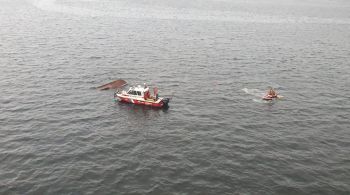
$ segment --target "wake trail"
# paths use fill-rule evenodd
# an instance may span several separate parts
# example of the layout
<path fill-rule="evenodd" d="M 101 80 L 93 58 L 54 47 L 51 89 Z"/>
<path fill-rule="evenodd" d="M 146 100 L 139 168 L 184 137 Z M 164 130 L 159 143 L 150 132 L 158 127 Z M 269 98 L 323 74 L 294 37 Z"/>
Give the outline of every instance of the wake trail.
<path fill-rule="evenodd" d="M 261 90 L 257 89 L 252 89 L 244 88 L 241 90 L 250 95 L 252 95 L 257 97 L 261 97 L 265 95 L 265 92 Z"/>
<path fill-rule="evenodd" d="M 244 93 L 257 97 L 255 98 L 254 98 L 251 100 L 257 103 L 262 103 L 266 104 L 267 103 L 271 103 L 271 101 L 265 101 L 261 98 L 265 95 L 266 92 L 262 90 L 257 89 L 253 89 L 243 88 L 242 91 L 246 92 Z"/>

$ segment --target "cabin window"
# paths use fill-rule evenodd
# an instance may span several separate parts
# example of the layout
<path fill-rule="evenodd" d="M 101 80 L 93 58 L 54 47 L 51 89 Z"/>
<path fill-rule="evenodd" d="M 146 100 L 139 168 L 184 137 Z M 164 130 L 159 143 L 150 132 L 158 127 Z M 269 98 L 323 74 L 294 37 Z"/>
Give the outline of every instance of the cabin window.
<path fill-rule="evenodd" d="M 140 96 L 141 96 L 141 92 L 139 91 L 137 91 L 137 95 Z"/>
<path fill-rule="evenodd" d="M 128 94 L 133 95 L 137 95 L 137 91 L 132 90 L 128 92 Z"/>

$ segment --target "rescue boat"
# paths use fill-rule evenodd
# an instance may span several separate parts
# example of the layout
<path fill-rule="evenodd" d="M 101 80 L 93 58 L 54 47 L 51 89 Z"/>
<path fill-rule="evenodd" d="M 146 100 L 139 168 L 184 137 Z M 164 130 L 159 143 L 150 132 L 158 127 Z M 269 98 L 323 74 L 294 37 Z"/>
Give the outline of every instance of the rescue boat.
<path fill-rule="evenodd" d="M 170 98 L 160 97 L 158 97 L 158 88 L 156 87 L 153 89 L 154 95 L 155 96 L 151 96 L 150 90 L 148 86 L 144 85 L 145 86 L 137 85 L 139 86 L 134 86 L 129 88 L 126 92 L 126 90 L 119 91 L 118 89 L 114 94 L 114 99 L 119 101 L 122 102 L 130 103 L 138 105 L 143 105 L 161 108 L 162 107 L 167 107 L 170 100 Z"/>

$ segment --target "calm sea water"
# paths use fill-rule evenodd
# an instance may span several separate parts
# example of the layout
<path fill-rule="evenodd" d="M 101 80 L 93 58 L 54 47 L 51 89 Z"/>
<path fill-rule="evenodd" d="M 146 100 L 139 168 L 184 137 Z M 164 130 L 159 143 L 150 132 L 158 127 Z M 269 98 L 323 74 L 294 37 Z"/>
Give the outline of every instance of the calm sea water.
<path fill-rule="evenodd" d="M 350 2 L 343 0 L 240 0 L 236 1 L 224 0 L 95 0 L 0 0 L 0 194 L 179 194 L 183 195 L 226 194 L 258 195 L 265 194 L 350 194 Z M 168 109 L 156 109 L 113 102 L 113 91 L 98 91 L 94 87 L 121 78 L 132 84 L 158 85 L 161 95 L 173 96 Z M 271 103 L 261 102 L 260 97 L 269 86 L 275 87 L 284 99 Z"/>

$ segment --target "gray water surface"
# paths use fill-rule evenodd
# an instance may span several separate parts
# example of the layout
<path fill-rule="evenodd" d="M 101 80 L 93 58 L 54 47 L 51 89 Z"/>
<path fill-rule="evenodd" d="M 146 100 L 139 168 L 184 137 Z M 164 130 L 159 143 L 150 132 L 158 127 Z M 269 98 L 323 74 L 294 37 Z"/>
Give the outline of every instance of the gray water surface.
<path fill-rule="evenodd" d="M 273 0 L 249 1 L 209 0 L 178 1 L 172 0 L 79 0 L 0 0 L 0 194 L 199 194 L 242 194 L 246 195 L 265 194 L 350 194 L 350 37 L 350 2 L 343 0 L 289 0 L 283 1 Z M 134 84 L 158 85 L 161 95 L 173 96 L 168 109 L 156 109 L 113 102 L 113 91 L 97 91 L 95 87 L 119 78 Z M 261 101 L 260 97 L 269 86 L 274 86 L 284 99 L 271 103 Z"/>

